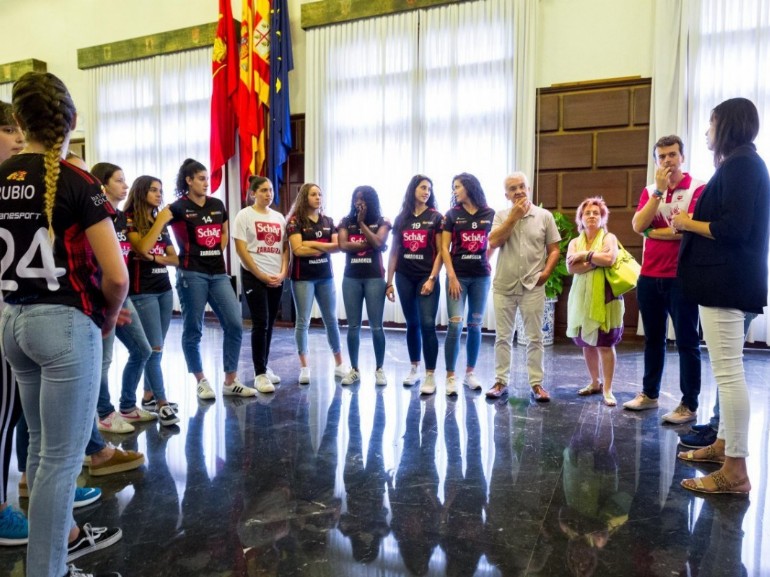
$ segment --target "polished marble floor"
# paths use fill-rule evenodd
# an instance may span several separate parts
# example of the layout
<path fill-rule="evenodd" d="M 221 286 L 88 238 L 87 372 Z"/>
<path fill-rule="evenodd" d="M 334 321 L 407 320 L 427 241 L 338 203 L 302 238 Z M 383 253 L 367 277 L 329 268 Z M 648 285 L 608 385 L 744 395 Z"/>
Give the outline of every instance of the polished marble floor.
<path fill-rule="evenodd" d="M 417 390 L 400 384 L 409 367 L 404 332 L 387 331 L 387 387 L 375 389 L 370 338 L 362 335 L 362 383 L 344 388 L 332 378 L 333 366 L 322 330 L 311 329 L 312 385 L 298 386 L 292 329 L 276 328 L 270 365 L 284 379 L 275 394 L 248 399 L 219 398 L 213 403 L 198 402 L 179 347 L 180 323 L 174 319 L 163 362 L 170 399 L 179 402 L 181 423 L 171 431 L 149 423 L 130 435 L 109 437 L 113 443 L 145 452 L 148 463 L 138 471 L 93 479 L 84 474 L 80 482 L 103 489 L 103 500 L 76 513 L 78 521 L 122 526 L 125 538 L 113 547 L 78 560 L 78 565 L 89 570 L 120 570 L 125 577 L 390 576 L 412 575 L 491 576 L 770 576 L 770 538 L 763 531 L 770 514 L 767 504 L 770 352 L 746 351 L 746 366 L 752 401 L 750 475 L 754 489 L 749 498 L 719 497 L 700 498 L 680 488 L 679 479 L 709 471 L 676 461 L 677 433 L 688 429 L 660 425 L 660 415 L 678 404 L 677 353 L 670 349 L 660 410 L 635 413 L 601 406 L 598 397 L 580 398 L 574 392 L 587 381 L 580 351 L 567 343 L 546 349 L 546 385 L 554 401 L 538 406 L 528 398 L 523 348 L 514 346 L 512 398 L 491 404 L 481 394 L 465 389 L 454 399 L 444 396 L 442 382 L 435 397 L 421 398 Z M 620 404 L 638 391 L 643 368 L 641 344 L 621 345 L 615 388 Z M 214 323 L 204 333 L 205 370 L 220 391 L 221 339 Z M 0 548 L 0 576 L 24 576 L 24 548 Z M 477 372 L 488 385 L 494 373 L 493 338 L 484 336 Z M 700 421 L 705 420 L 716 395 L 706 354 Z M 115 398 L 125 352 L 119 344 L 110 378 Z M 247 334 L 240 362 L 244 379 L 252 376 Z M 10 483 L 12 504 L 19 476 L 13 462 Z"/>

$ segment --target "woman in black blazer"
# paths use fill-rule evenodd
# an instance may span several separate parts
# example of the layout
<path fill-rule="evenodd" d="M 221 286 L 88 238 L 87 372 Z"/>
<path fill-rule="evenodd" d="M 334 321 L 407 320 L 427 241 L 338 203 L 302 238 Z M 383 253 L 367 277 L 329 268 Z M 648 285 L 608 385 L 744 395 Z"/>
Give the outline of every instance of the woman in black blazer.
<path fill-rule="evenodd" d="M 734 98 L 721 103 L 712 112 L 707 138 L 709 149 L 713 151 L 716 170 L 697 203 L 692 219 L 684 212 L 673 217 L 673 227 L 684 234 L 680 249 L 678 274 L 682 280 L 685 295 L 699 305 L 701 323 L 718 389 L 722 416 L 716 442 L 711 446 L 678 454 L 685 461 L 721 463 L 720 470 L 701 478 L 682 480 L 682 487 L 702 493 L 749 493 L 751 486 L 747 473 L 748 440 L 750 403 L 743 369 L 744 313 L 761 313 L 767 303 L 768 283 L 768 221 L 770 217 L 770 181 L 766 165 L 758 155 L 753 142 L 759 131 L 758 111 L 752 102 L 743 98 Z"/>

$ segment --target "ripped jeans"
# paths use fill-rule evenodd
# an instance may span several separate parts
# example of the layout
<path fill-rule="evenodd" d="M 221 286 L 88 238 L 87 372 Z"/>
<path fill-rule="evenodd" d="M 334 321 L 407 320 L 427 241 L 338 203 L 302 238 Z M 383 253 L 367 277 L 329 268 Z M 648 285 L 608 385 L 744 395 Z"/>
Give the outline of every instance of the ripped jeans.
<path fill-rule="evenodd" d="M 459 299 L 454 299 L 449 295 L 448 282 L 446 287 L 447 301 L 447 309 L 449 320 L 447 334 L 445 342 L 445 363 L 447 372 L 454 372 L 460 349 L 460 340 L 463 324 L 466 299 L 468 303 L 467 330 L 466 353 L 467 358 L 466 363 L 468 367 L 475 367 L 478 357 L 481 341 L 481 327 L 491 280 L 489 276 L 482 277 L 457 277 L 461 287 L 461 294 Z"/>

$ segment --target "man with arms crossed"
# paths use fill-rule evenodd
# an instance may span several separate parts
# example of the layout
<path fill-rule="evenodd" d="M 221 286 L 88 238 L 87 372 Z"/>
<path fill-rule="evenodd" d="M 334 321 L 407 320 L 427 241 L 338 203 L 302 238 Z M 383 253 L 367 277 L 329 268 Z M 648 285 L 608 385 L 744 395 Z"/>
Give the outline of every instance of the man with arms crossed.
<path fill-rule="evenodd" d="M 559 260 L 559 242 L 561 238 L 551 212 L 531 204 L 531 191 L 527 178 L 523 173 L 517 172 L 508 176 L 504 181 L 506 198 L 512 202 L 512 207 L 496 213 L 489 239 L 490 249 L 500 248 L 493 285 L 493 301 L 496 320 L 495 361 L 495 384 L 485 394 L 490 398 L 500 398 L 507 394 L 511 360 L 511 348 L 517 309 L 521 314 L 528 343 L 526 352 L 529 381 L 532 395 L 537 402 L 546 402 L 551 399 L 543 386 L 544 365 L 543 358 L 544 353 L 542 323 L 545 301 L 545 284 Z"/>
<path fill-rule="evenodd" d="M 668 315 L 673 321 L 679 358 L 681 402 L 675 409 L 661 417 L 665 423 L 681 424 L 696 420 L 701 381 L 701 368 L 698 326 L 698 305 L 684 299 L 677 273 L 678 256 L 681 237 L 671 226 L 671 219 L 681 211 L 693 213 L 695 204 L 705 185 L 681 170 L 684 159 L 683 143 L 677 135 L 659 138 L 653 151 L 657 168 L 654 182 L 643 190 L 632 224 L 634 230 L 645 237 L 641 272 L 637 287 L 637 297 L 645 334 L 643 390 L 632 400 L 623 404 L 624 408 L 636 411 L 657 408 L 665 359 Z"/>

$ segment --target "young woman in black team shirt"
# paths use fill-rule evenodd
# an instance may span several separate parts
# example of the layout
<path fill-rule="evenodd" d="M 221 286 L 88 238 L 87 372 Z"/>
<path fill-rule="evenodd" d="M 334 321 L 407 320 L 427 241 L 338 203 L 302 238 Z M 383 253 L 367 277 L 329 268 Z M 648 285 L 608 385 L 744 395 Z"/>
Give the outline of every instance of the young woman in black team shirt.
<path fill-rule="evenodd" d="M 205 305 L 209 304 L 217 317 L 224 332 L 223 347 L 223 360 L 225 376 L 223 394 L 249 397 L 257 394 L 254 389 L 243 385 L 236 377 L 242 338 L 242 324 L 239 305 L 226 270 L 223 254 L 229 239 L 228 213 L 219 199 L 208 196 L 208 173 L 204 165 L 194 159 L 186 159 L 178 172 L 175 191 L 179 199 L 161 211 L 155 221 L 164 224 L 170 222 L 179 248 L 179 263 L 176 286 L 182 310 L 183 325 L 182 344 L 188 370 L 197 379 L 197 394 L 200 399 L 211 400 L 216 396 L 204 373 L 200 349 Z"/>
<path fill-rule="evenodd" d="M 344 302 L 348 323 L 347 340 L 351 369 L 341 382 L 345 385 L 353 384 L 360 379 L 358 360 L 363 302 L 366 302 L 367 312 L 374 348 L 376 361 L 375 384 L 380 386 L 388 384 L 383 368 L 385 345 L 385 337 L 382 325 L 385 295 L 385 285 L 382 252 L 386 247 L 386 240 L 392 224 L 381 215 L 379 200 L 375 189 L 370 186 L 359 186 L 353 192 L 349 215 L 343 218 L 338 227 L 338 237 L 340 248 L 346 255 L 346 265 L 342 285 Z"/>
<path fill-rule="evenodd" d="M 438 352 L 438 341 L 436 333 L 436 318 L 440 295 L 440 285 L 437 281 L 441 265 L 440 243 L 442 215 L 437 211 L 432 180 L 419 174 L 412 178 L 406 190 L 401 210 L 394 223 L 394 236 L 389 259 L 387 280 L 386 295 L 391 301 L 395 301 L 394 277 L 407 327 L 407 343 L 411 366 L 410 372 L 403 381 L 403 385 L 413 385 L 420 380 L 418 373 L 421 350 L 424 354 L 426 374 L 421 387 L 427 391 L 435 390 L 434 374 Z"/>
<path fill-rule="evenodd" d="M 473 372 L 479 353 L 481 338 L 481 325 L 485 309 L 490 283 L 491 268 L 487 257 L 488 239 L 495 211 L 487 206 L 485 195 L 477 178 L 471 174 L 463 173 L 453 178 L 454 207 L 445 214 L 442 233 L 442 255 L 447 277 L 447 307 L 449 322 L 445 345 L 445 357 L 447 372 L 446 395 L 456 395 L 455 366 L 459 354 L 465 304 L 468 300 L 465 384 L 472 389 L 481 389 L 481 384 Z M 434 391 L 424 390 L 427 395 Z"/>
<path fill-rule="evenodd" d="M 77 119 L 74 104 L 64 84 L 51 73 L 27 73 L 15 83 L 13 91 L 14 114 L 26 136 L 26 149 L 0 166 L 0 189 L 8 193 L 0 233 L 3 268 L 2 294 L 6 304 L 0 320 L 0 334 L 4 353 L 14 369 L 30 434 L 28 484 L 31 492 L 27 574 L 44 576 L 81 575 L 81 571 L 66 567 L 66 560 L 114 543 L 123 535 L 119 529 L 92 528 L 88 523 L 81 529 L 75 524 L 71 512 L 77 478 L 93 421 L 101 369 L 102 337 L 116 325 L 128 288 L 128 278 L 110 216 L 112 211 L 96 178 L 62 160 Z"/>
<path fill-rule="evenodd" d="M 179 260 L 166 227 L 154 219 L 163 203 L 163 192 L 161 180 L 152 176 L 142 175 L 133 182 L 125 207 L 127 235 L 132 250 L 129 254 L 129 296 L 140 318 L 143 330 L 152 351 L 144 369 L 145 388 L 142 403 L 143 408 L 156 411 L 161 425 L 170 426 L 179 422 L 175 404 L 167 402 L 161 365 L 162 351 L 171 320 L 173 304 L 173 293 L 167 266 L 178 266 Z"/>
<path fill-rule="evenodd" d="M 98 427 L 100 431 L 114 433 L 132 433 L 135 429 L 132 423 L 153 421 L 156 415 L 136 407 L 136 391 L 146 363 L 151 355 L 151 349 L 142 326 L 142 322 L 132 302 L 128 298 L 123 306 L 130 314 L 131 322 L 117 328 L 106 337 L 103 344 L 102 375 L 99 398 L 97 403 Z M 101 182 L 108 201 L 114 209 L 113 224 L 121 249 L 124 262 L 128 264 L 130 244 L 127 238 L 127 226 L 125 213 L 119 209 L 119 204 L 126 199 L 128 188 L 123 170 L 113 163 L 101 162 L 92 166 L 90 172 Z M 109 383 L 109 370 L 112 363 L 115 336 L 123 343 L 130 355 L 123 369 L 119 411 L 118 413 L 110 400 Z"/>
<path fill-rule="evenodd" d="M 308 333 L 312 306 L 315 299 L 320 309 L 329 345 L 333 353 L 335 361 L 335 376 L 342 377 L 347 375 L 349 368 L 343 365 L 336 309 L 336 294 L 330 255 L 339 251 L 337 228 L 331 218 L 323 214 L 323 194 L 319 186 L 313 183 L 306 183 L 301 186 L 287 218 L 287 234 L 294 258 L 291 269 L 291 286 L 296 310 L 295 339 L 299 357 L 300 367 L 299 384 L 310 384 L 310 369 L 308 365 Z"/>

